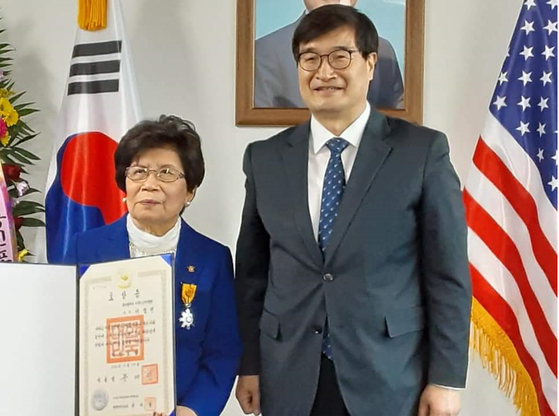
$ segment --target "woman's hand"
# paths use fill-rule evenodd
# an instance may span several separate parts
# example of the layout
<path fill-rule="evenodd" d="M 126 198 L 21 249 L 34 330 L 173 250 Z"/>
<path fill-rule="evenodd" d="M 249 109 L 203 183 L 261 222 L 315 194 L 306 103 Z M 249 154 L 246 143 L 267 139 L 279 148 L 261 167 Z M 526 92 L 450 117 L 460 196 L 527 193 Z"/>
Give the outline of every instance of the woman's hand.
<path fill-rule="evenodd" d="M 192 409 L 182 406 L 177 406 L 175 413 L 175 416 L 198 416 Z M 152 416 L 168 416 L 163 413 L 154 412 Z"/>
<path fill-rule="evenodd" d="M 181 406 L 177 406 L 176 412 L 176 416 L 198 416 L 193 410 L 187 407 Z"/>

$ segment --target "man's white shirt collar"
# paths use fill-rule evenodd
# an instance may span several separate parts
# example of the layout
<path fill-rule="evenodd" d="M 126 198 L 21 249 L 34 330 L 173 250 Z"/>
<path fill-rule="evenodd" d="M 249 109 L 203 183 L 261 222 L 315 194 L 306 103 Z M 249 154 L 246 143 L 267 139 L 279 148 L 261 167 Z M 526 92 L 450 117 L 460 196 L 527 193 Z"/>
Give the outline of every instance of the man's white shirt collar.
<path fill-rule="evenodd" d="M 334 137 L 338 137 L 342 138 L 355 148 L 358 148 L 360 142 L 371 112 L 370 104 L 367 102 L 364 110 L 359 117 L 338 136 L 335 135 L 327 129 L 313 116 L 311 116 L 310 126 L 311 134 L 311 143 L 314 154 L 316 154 L 325 146 L 326 142 Z"/>

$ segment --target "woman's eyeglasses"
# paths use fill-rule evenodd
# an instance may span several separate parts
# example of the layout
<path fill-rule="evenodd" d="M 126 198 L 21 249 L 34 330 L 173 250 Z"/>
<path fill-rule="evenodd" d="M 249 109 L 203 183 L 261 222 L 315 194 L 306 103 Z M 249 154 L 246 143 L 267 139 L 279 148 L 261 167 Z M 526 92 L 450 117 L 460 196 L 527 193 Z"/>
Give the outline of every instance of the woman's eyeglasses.
<path fill-rule="evenodd" d="M 167 167 L 156 170 L 152 170 L 145 167 L 139 166 L 131 166 L 125 169 L 125 173 L 126 177 L 135 182 L 141 182 L 147 180 L 148 176 L 153 172 L 159 181 L 168 183 L 177 181 L 178 179 L 186 177 L 183 173 L 176 169 L 171 167 Z"/>

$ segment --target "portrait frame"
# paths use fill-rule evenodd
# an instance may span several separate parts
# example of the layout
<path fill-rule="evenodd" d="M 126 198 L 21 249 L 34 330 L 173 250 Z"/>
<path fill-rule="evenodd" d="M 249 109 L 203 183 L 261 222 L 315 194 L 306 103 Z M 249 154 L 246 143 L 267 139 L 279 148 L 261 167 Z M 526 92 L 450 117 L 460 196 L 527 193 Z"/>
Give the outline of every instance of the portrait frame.
<path fill-rule="evenodd" d="M 236 79 L 236 102 L 235 117 L 237 126 L 288 126 L 298 124 L 308 119 L 310 114 L 307 108 L 282 108 L 254 107 L 255 37 L 255 12 L 256 0 L 237 0 Z M 424 62 L 424 37 L 425 11 L 424 0 L 407 0 L 405 14 L 405 54 L 403 74 L 404 86 L 404 100 L 402 109 L 388 108 L 378 108 L 381 112 L 389 116 L 398 117 L 420 124 L 423 117 L 423 84 Z"/>

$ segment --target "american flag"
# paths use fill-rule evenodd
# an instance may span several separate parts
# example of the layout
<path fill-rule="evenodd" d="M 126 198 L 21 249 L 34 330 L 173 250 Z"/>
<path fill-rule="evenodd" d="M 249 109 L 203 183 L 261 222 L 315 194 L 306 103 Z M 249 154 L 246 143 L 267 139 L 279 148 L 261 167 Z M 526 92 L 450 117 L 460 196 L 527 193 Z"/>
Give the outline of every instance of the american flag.
<path fill-rule="evenodd" d="M 464 194 L 469 231 L 468 246 L 474 294 L 472 317 L 474 328 L 472 343 L 483 363 L 498 380 L 501 388 L 510 396 L 523 415 L 557 415 L 557 194 L 558 190 L 557 109 L 557 0 L 523 0 L 520 14 L 491 102 L 485 125 L 476 147 Z"/>

